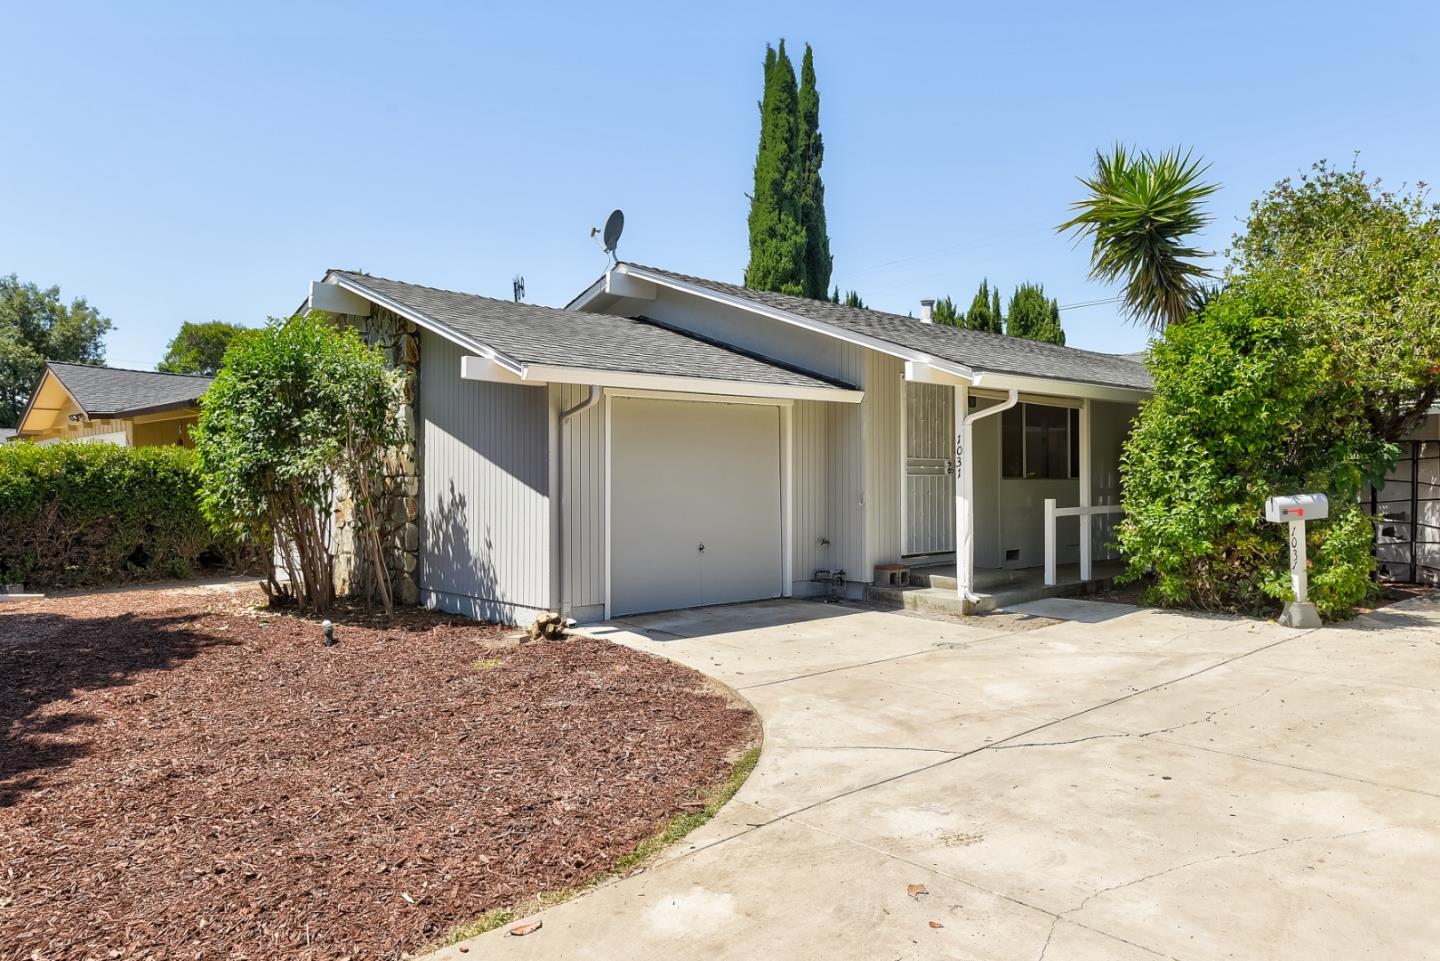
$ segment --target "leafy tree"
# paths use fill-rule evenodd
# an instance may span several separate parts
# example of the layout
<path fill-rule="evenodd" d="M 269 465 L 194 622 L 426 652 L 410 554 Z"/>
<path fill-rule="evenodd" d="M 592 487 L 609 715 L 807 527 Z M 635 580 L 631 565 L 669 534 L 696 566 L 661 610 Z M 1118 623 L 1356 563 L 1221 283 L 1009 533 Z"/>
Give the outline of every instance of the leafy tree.
<path fill-rule="evenodd" d="M 15 427 L 48 361 L 101 364 L 105 355 L 103 339 L 113 325 L 82 298 L 75 299 L 67 306 L 61 301 L 59 287 L 40 289 L 33 283 L 20 283 L 14 274 L 0 278 L 0 426 Z"/>
<path fill-rule="evenodd" d="M 257 538 L 273 532 L 295 599 L 303 607 L 324 613 L 333 603 L 334 561 L 330 537 L 338 492 L 348 492 L 363 545 L 375 566 L 376 586 L 387 613 L 394 609 L 380 538 L 378 510 L 384 453 L 402 440 L 398 412 L 403 388 L 398 374 L 387 367 L 380 349 L 365 345 L 354 329 L 334 327 L 326 315 L 314 312 L 284 320 L 272 319 L 267 327 L 236 340 L 205 399 L 195 437 L 202 478 L 202 509 L 218 531 Z"/>
<path fill-rule="evenodd" d="M 1003 317 L 1001 313 L 998 288 L 992 293 L 986 278 L 981 284 L 966 315 L 962 326 L 975 330 L 996 333 L 1004 333 Z"/>
<path fill-rule="evenodd" d="M 842 302 L 844 306 L 865 309 L 866 305 L 856 291 L 852 289 L 845 294 Z"/>
<path fill-rule="evenodd" d="M 754 170 L 754 185 L 749 216 L 750 260 L 745 272 L 745 287 L 801 295 L 807 295 L 807 240 L 800 199 L 801 189 L 800 154 L 801 140 L 796 79 L 782 39 L 777 51 L 767 45 L 764 67 L 764 94 L 760 105 L 761 130 Z"/>
<path fill-rule="evenodd" d="M 1043 285 L 1027 283 L 1019 286 L 1011 297 L 1006 322 L 1006 333 L 1010 336 L 1064 345 L 1065 336 L 1060 323 L 1058 301 L 1044 297 Z"/>
<path fill-rule="evenodd" d="M 1296 298 L 1310 328 L 1310 338 L 1333 349 L 1335 375 L 1356 388 L 1360 406 L 1375 435 L 1386 442 L 1403 439 L 1440 397 L 1440 206 L 1429 202 L 1423 185 L 1408 193 L 1389 192 L 1359 169 L 1339 170 L 1322 161 L 1297 181 L 1285 178 L 1252 205 L 1245 233 L 1234 238 L 1226 278 L 1231 284 L 1259 282 L 1285 290 Z"/>
<path fill-rule="evenodd" d="M 934 323 L 949 326 L 964 326 L 965 315 L 958 310 L 954 302 L 950 297 L 946 296 L 937 300 L 933 308 L 932 319 Z"/>
<path fill-rule="evenodd" d="M 797 105 L 798 117 L 800 180 L 800 222 L 805 235 L 805 269 L 804 296 L 823 300 L 830 281 L 833 264 L 829 241 L 824 203 L 824 186 L 820 171 L 824 155 L 823 139 L 819 127 L 819 100 L 811 46 L 807 43 L 802 63 Z"/>
<path fill-rule="evenodd" d="M 186 321 L 169 344 L 165 356 L 155 369 L 162 372 L 181 374 L 201 374 L 212 376 L 218 371 L 226 351 L 235 337 L 248 329 L 241 325 L 216 320 L 203 323 Z"/>
<path fill-rule="evenodd" d="M 1155 157 L 1147 152 L 1133 154 L 1118 143 L 1108 155 L 1097 151 L 1095 172 L 1088 178 L 1079 178 L 1089 195 L 1071 205 L 1076 216 L 1056 228 L 1060 231 L 1073 230 L 1078 240 L 1092 239 L 1090 277 L 1105 282 L 1124 281 L 1122 304 L 1129 317 L 1158 331 L 1189 316 L 1202 296 L 1203 281 L 1210 273 L 1192 261 L 1207 254 L 1189 245 L 1189 238 L 1212 220 L 1201 205 L 1219 186 L 1201 180 L 1208 168 L 1189 151 L 1172 150 Z"/>
<path fill-rule="evenodd" d="M 1278 492 L 1323 491 L 1331 496 L 1332 519 L 1308 525 L 1312 597 L 1322 615 L 1332 617 L 1347 611 L 1370 590 L 1372 526 L 1356 502 L 1365 480 L 1394 461 L 1395 449 L 1375 436 L 1365 418 L 1362 386 L 1341 375 L 1346 362 L 1309 322 L 1305 300 L 1283 286 L 1259 278 L 1230 286 L 1193 320 L 1170 326 L 1152 348 L 1149 363 L 1155 387 L 1126 443 L 1122 459 L 1124 518 L 1116 532 L 1132 580 L 1153 572 L 1147 599 L 1153 603 L 1256 612 L 1290 596 L 1286 529 L 1263 521 L 1264 498 Z"/>

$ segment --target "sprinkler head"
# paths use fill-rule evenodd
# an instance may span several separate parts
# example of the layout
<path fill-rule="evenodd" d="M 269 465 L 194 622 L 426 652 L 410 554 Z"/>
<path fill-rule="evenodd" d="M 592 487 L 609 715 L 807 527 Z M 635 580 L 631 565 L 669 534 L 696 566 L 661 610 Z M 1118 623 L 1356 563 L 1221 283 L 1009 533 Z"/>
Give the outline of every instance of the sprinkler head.
<path fill-rule="evenodd" d="M 326 618 L 321 625 L 324 638 L 324 646 L 334 646 L 336 643 L 334 635 L 334 624 Z"/>

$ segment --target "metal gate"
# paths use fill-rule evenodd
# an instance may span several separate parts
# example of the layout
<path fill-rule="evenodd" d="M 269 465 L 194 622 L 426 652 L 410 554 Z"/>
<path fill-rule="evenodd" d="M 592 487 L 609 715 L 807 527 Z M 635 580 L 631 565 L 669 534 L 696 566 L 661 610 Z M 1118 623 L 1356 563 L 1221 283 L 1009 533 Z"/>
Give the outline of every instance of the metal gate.
<path fill-rule="evenodd" d="M 905 524 L 903 554 L 910 555 L 953 552 L 955 547 L 954 389 L 943 385 L 906 383 L 905 458 Z"/>
<path fill-rule="evenodd" d="M 1408 442 L 1405 454 L 1388 476 L 1384 488 L 1370 491 L 1370 512 L 1381 520 L 1377 527 L 1376 556 L 1381 576 L 1386 579 L 1411 583 L 1440 584 L 1440 443 L 1431 439 Z"/>

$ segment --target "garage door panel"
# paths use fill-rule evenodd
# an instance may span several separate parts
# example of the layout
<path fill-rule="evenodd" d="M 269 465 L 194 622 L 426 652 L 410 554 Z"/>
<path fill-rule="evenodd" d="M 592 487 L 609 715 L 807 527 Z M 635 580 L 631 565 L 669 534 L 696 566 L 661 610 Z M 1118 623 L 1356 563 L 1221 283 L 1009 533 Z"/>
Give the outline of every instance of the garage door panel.
<path fill-rule="evenodd" d="M 778 596 L 781 578 L 780 411 L 774 406 L 614 398 L 611 408 L 611 598 L 614 615 Z"/>

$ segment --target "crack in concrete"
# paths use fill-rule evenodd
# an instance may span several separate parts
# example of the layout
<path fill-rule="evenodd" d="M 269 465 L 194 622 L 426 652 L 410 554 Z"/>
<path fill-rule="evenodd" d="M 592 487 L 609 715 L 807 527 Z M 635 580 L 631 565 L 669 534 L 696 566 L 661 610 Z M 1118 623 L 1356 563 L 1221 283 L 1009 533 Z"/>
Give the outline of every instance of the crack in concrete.
<path fill-rule="evenodd" d="M 1011 750 L 1038 747 L 1066 746 L 1093 740 L 1106 739 L 1147 738 L 1176 731 L 1212 721 L 1217 716 L 1242 707 L 1259 700 L 1271 693 L 1274 688 L 1268 688 L 1257 695 L 1233 704 L 1207 711 L 1204 717 L 1184 722 L 1164 728 L 1143 732 L 1117 732 L 1091 735 L 1060 741 L 1008 744 L 997 747 L 996 750 Z M 1183 742 L 1167 742 L 1176 743 L 1184 747 Z"/>
<path fill-rule="evenodd" d="M 751 690 L 783 684 L 815 677 L 897 661 L 931 652 L 936 649 L 932 646 L 920 650 L 864 662 L 843 665 L 744 686 L 734 685 L 737 691 Z"/>
<path fill-rule="evenodd" d="M 1384 790 L 1391 790 L 1414 794 L 1426 797 L 1440 798 L 1440 793 L 1414 788 L 1374 781 L 1323 769 L 1294 764 L 1227 751 L 1195 744 L 1161 738 L 1163 743 L 1185 749 L 1205 752 L 1261 764 L 1276 766 L 1301 772 L 1326 776 L 1362 784 Z"/>
<path fill-rule="evenodd" d="M 1394 830 L 1396 826 L 1358 830 L 1330 835 L 1315 835 L 1285 840 L 1281 843 L 1249 851 L 1229 853 L 1196 859 L 1098 890 L 1087 896 L 1076 906 L 1054 914 L 1049 934 L 1036 961 L 1044 961 L 1056 928 L 1062 920 L 1070 920 L 1067 916 L 1081 911 L 1097 898 L 1159 878 L 1194 866 L 1226 860 L 1238 860 L 1270 853 L 1296 845 L 1313 841 L 1330 841 Z"/>

